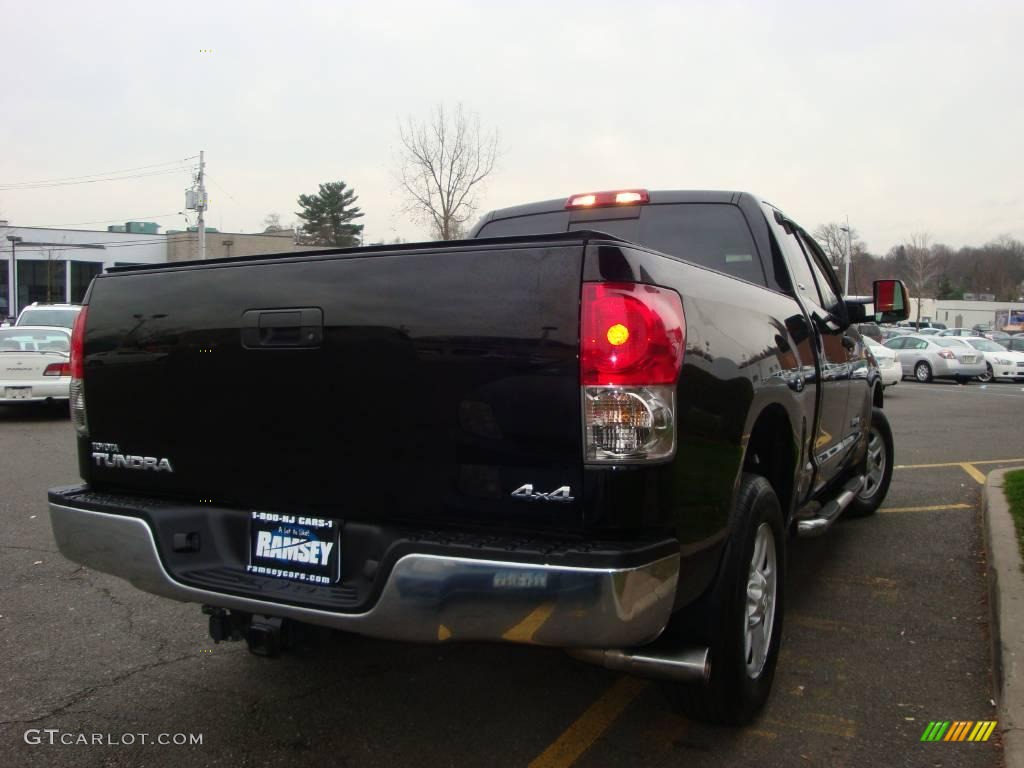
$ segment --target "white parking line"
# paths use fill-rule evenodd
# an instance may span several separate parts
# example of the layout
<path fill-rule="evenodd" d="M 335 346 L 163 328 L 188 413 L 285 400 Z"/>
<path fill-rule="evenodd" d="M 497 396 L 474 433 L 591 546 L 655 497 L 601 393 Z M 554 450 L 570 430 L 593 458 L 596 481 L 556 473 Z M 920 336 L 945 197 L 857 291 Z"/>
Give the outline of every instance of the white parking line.
<path fill-rule="evenodd" d="M 945 393 L 977 392 L 985 396 L 1007 397 L 1019 399 L 1024 398 L 1024 386 L 1018 391 L 1012 391 L 1010 387 L 999 386 L 1005 391 L 1000 392 L 990 390 L 994 385 L 980 385 L 976 384 L 959 386 L 943 385 L 919 384 L 909 388 L 913 388 L 918 391 Z M 891 397 L 894 392 L 887 392 L 887 397 Z"/>

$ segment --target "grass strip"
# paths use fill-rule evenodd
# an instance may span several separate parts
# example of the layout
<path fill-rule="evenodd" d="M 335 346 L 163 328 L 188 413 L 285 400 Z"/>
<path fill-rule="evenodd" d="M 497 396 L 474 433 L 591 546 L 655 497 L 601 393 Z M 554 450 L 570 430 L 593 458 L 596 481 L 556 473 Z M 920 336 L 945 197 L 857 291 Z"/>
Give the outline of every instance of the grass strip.
<path fill-rule="evenodd" d="M 1004 490 L 1016 528 L 1018 544 L 1024 561 L 1024 470 L 1007 473 L 1004 477 Z"/>

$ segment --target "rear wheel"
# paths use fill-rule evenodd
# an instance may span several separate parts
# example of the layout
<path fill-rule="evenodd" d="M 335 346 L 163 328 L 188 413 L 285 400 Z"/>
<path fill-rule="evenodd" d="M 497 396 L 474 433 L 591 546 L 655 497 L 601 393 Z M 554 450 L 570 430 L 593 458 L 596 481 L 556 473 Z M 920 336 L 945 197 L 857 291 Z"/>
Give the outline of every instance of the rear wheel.
<path fill-rule="evenodd" d="M 932 370 L 930 366 L 927 362 L 922 361 L 917 363 L 914 369 L 914 373 L 916 380 L 923 383 L 929 383 L 932 379 Z"/>
<path fill-rule="evenodd" d="M 864 461 L 858 471 L 865 476 L 865 482 L 860 491 L 845 511 L 847 517 L 864 517 L 872 514 L 879 508 L 887 493 L 892 478 L 894 450 L 891 429 L 886 416 L 881 408 L 875 407 L 872 411 L 872 419 L 869 431 L 867 450 Z"/>
<path fill-rule="evenodd" d="M 767 480 L 760 476 L 744 473 L 738 495 L 734 531 L 717 581 L 711 592 L 708 633 L 711 652 L 711 675 L 706 685 L 667 684 L 676 704 L 687 714 L 695 719 L 737 725 L 747 722 L 762 708 L 770 693 L 781 640 L 785 562 L 785 539 L 782 513 L 776 494 Z"/>

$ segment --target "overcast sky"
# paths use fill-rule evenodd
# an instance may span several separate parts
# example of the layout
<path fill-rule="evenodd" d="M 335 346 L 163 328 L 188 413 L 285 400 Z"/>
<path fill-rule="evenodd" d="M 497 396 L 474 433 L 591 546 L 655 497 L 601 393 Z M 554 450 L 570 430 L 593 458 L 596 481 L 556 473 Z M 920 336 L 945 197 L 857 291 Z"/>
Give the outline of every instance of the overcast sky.
<path fill-rule="evenodd" d="M 405 217 L 393 175 L 399 118 L 425 114 L 436 102 L 460 102 L 500 132 L 504 155 L 482 198 L 483 209 L 616 187 L 746 189 L 774 202 L 807 228 L 846 216 L 876 254 L 917 231 L 953 246 L 982 243 L 1004 233 L 1024 239 L 1024 2 L 962 2 L 827 2 L 443 2 L 271 2 L 83 3 L 0 0 L 1 38 L 0 185 L 100 173 L 162 163 L 206 151 L 212 203 L 207 224 L 231 231 L 258 232 L 269 211 L 291 222 L 299 193 L 315 192 L 320 182 L 343 179 L 358 192 L 369 239 L 422 239 L 428 230 Z M 181 211 L 189 174 L 185 171 L 125 181 L 0 192 L 0 216 L 13 224 L 42 225 L 145 218 Z M 182 216 L 156 219 L 165 227 L 183 227 Z"/>

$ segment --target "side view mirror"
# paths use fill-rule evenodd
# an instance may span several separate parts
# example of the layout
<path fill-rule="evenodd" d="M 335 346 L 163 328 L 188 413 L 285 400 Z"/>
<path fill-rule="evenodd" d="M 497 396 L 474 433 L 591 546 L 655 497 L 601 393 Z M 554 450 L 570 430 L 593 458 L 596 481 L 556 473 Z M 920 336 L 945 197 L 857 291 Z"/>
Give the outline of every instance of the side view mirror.
<path fill-rule="evenodd" d="M 873 303 L 876 322 L 884 323 L 893 323 L 908 319 L 909 311 L 906 288 L 901 280 L 887 279 L 874 281 L 873 290 Z"/>

